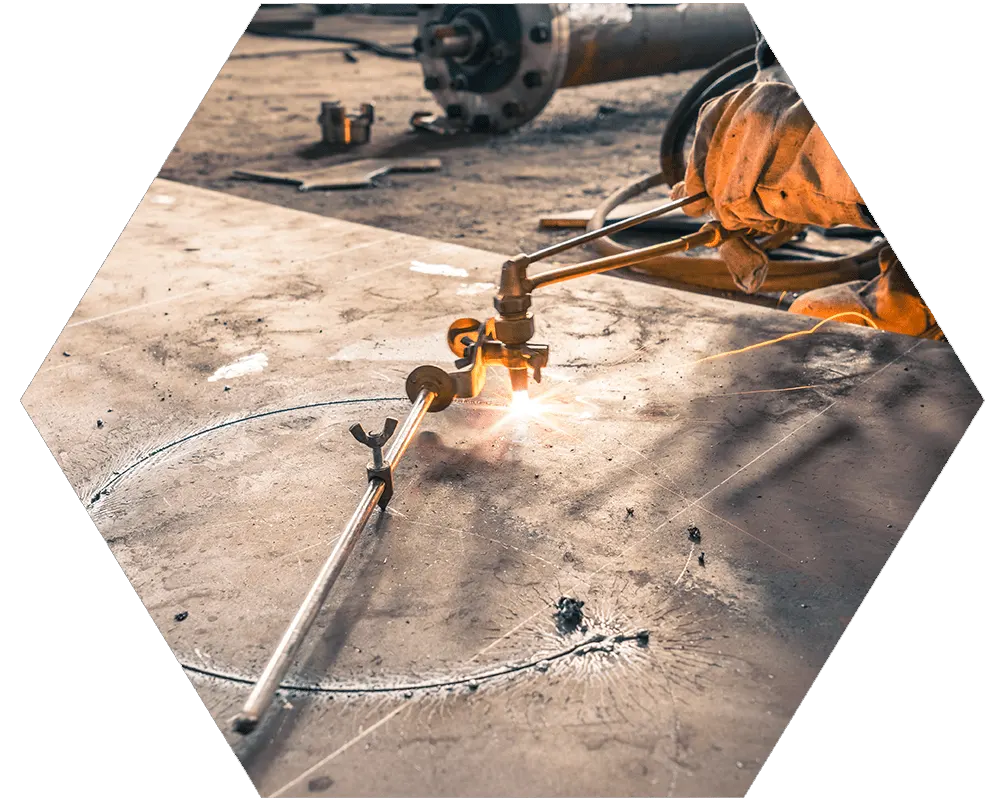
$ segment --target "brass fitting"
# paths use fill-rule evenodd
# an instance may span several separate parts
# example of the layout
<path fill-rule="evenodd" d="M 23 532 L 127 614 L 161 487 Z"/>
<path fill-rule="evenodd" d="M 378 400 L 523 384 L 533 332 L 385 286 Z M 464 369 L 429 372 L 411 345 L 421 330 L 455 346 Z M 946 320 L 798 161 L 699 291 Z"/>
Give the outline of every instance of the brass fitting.
<path fill-rule="evenodd" d="M 548 350 L 547 346 L 529 344 L 535 333 L 534 320 L 531 311 L 531 287 L 527 277 L 527 268 L 531 262 L 529 256 L 521 254 L 502 264 L 499 290 L 494 299 L 494 307 L 499 315 L 493 321 L 494 334 L 500 345 L 499 352 L 495 352 L 495 361 L 488 356 L 488 363 L 500 363 L 508 369 L 513 391 L 526 391 L 528 382 L 528 369 L 532 371 L 536 381 L 541 382 L 541 369 L 547 364 Z"/>
<path fill-rule="evenodd" d="M 501 366 L 509 371 L 513 391 L 526 390 L 528 371 L 532 372 L 536 381 L 541 381 L 541 369 L 547 364 L 548 346 L 526 342 L 509 344 L 501 340 L 497 333 L 497 327 L 502 321 L 493 317 L 482 323 L 469 317 L 454 321 L 448 330 L 447 339 L 450 348 L 455 355 L 460 357 L 455 363 L 456 371 L 448 374 L 454 388 L 453 396 L 464 397 L 475 397 L 480 393 L 485 382 L 486 366 Z"/>
<path fill-rule="evenodd" d="M 531 296 L 526 274 L 529 261 L 527 255 L 522 254 L 502 264 L 499 290 L 494 299 L 494 306 L 498 314 L 495 323 L 496 338 L 508 345 L 521 345 L 530 341 L 534 334 L 533 316 L 530 311 L 531 303 Z"/>

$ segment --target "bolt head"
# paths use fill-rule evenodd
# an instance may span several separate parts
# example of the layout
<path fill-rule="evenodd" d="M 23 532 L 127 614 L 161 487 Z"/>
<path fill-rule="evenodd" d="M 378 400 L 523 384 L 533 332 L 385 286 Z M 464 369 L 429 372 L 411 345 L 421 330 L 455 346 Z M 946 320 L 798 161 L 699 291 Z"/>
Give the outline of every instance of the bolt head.
<path fill-rule="evenodd" d="M 529 38 L 533 43 L 540 44 L 550 41 L 551 37 L 551 31 L 548 25 L 542 23 L 538 23 L 532 27 L 529 33 Z"/>
<path fill-rule="evenodd" d="M 516 118 L 522 114 L 522 109 L 520 105 L 514 102 L 508 102 L 502 108 L 502 114 L 508 119 Z"/>
<path fill-rule="evenodd" d="M 543 80 L 540 72 L 536 70 L 532 70 L 525 73 L 522 80 L 526 88 L 536 88 L 542 85 Z"/>
<path fill-rule="evenodd" d="M 424 80 L 424 88 L 428 91 L 433 92 L 441 88 L 441 82 L 439 78 L 435 76 L 427 76 Z"/>
<path fill-rule="evenodd" d="M 451 88 L 456 91 L 465 91 L 468 87 L 468 81 L 464 75 L 456 75 L 451 82 Z"/>
<path fill-rule="evenodd" d="M 498 340 L 508 345 L 517 345 L 527 343 L 533 338 L 535 330 L 532 314 L 526 313 L 522 319 L 508 319 L 498 318 L 495 322 L 495 333 Z"/>

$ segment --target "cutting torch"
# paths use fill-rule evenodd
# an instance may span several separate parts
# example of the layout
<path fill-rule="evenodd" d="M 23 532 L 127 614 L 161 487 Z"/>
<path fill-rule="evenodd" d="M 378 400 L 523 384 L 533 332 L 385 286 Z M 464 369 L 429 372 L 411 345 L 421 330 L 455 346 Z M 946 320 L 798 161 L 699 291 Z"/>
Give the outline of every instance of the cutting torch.
<path fill-rule="evenodd" d="M 393 492 L 393 474 L 427 413 L 445 410 L 455 398 L 475 398 L 483 390 L 487 366 L 502 366 L 508 371 L 513 391 L 526 391 L 530 374 L 539 383 L 550 353 L 547 345 L 532 341 L 536 328 L 531 310 L 533 290 L 564 281 L 629 266 L 660 255 L 685 251 L 695 247 L 716 247 L 728 237 L 745 233 L 729 231 L 713 220 L 697 231 L 670 241 L 572 265 L 552 267 L 529 277 L 527 270 L 533 264 L 599 238 L 610 235 L 705 198 L 705 192 L 662 204 L 642 213 L 528 254 L 520 254 L 502 264 L 498 290 L 494 300 L 495 315 L 481 322 L 468 317 L 454 321 L 447 331 L 448 346 L 459 357 L 452 372 L 431 364 L 415 368 L 406 379 L 406 392 L 412 406 L 387 453 L 381 451 L 397 428 L 397 420 L 389 418 L 381 431 L 366 431 L 357 423 L 350 430 L 356 439 L 372 450 L 372 463 L 367 470 L 368 486 L 300 607 L 290 623 L 241 710 L 232 722 L 234 731 L 246 735 L 255 729 L 274 697 L 349 556 L 376 507 L 384 510 Z"/>

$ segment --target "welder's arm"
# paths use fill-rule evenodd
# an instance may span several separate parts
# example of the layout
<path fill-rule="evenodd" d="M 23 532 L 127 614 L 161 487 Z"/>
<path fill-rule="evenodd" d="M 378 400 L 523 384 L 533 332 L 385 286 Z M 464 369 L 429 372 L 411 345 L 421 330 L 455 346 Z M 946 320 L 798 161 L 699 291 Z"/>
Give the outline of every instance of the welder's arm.
<path fill-rule="evenodd" d="M 674 189 L 675 198 L 706 190 L 710 199 L 684 207 L 687 213 L 695 217 L 710 211 L 729 229 L 749 228 L 764 233 L 778 233 L 790 223 L 831 227 L 841 223 L 872 229 L 876 227 L 851 179 L 791 84 L 769 81 L 751 83 L 705 104 L 699 115 L 693 148 L 686 170 L 685 181 Z"/>

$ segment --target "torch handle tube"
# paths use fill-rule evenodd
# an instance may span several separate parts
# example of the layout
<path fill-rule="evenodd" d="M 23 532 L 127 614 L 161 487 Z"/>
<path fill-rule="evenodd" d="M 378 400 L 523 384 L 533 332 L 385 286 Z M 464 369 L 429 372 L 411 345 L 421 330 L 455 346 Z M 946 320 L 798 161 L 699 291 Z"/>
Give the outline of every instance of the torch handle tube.
<path fill-rule="evenodd" d="M 374 477 L 369 483 L 365 492 L 304 600 L 285 632 L 277 647 L 254 686 L 241 711 L 233 721 L 233 730 L 246 734 L 254 730 L 270 704 L 303 641 L 314 623 L 326 599 L 385 490 L 385 482 Z M 398 464 L 435 397 L 434 392 L 423 388 L 418 395 L 386 458 L 392 469 Z"/>
<path fill-rule="evenodd" d="M 567 250 L 606 236 L 612 235 L 693 203 L 708 197 L 705 191 L 667 202 L 658 206 L 630 217 L 544 248 L 529 255 L 526 262 L 529 264 L 549 258 Z"/>
<path fill-rule="evenodd" d="M 699 246 L 714 246 L 720 239 L 720 232 L 713 228 L 703 228 L 697 232 L 666 242 L 588 261 L 573 265 L 553 268 L 526 279 L 528 293 L 542 287 L 574 278 L 603 272 L 632 265 L 667 253 L 680 252 Z"/>

